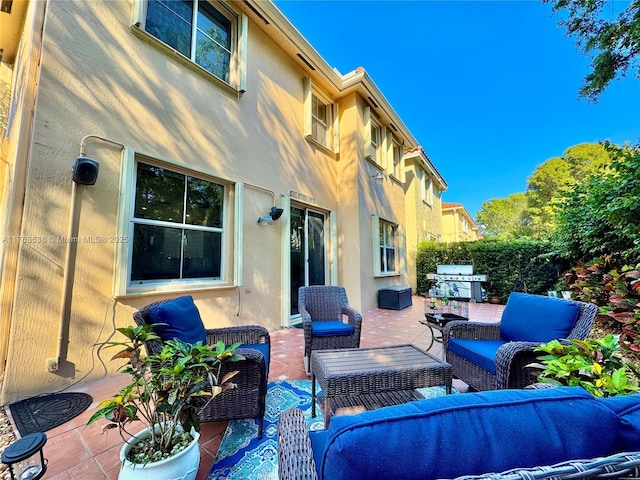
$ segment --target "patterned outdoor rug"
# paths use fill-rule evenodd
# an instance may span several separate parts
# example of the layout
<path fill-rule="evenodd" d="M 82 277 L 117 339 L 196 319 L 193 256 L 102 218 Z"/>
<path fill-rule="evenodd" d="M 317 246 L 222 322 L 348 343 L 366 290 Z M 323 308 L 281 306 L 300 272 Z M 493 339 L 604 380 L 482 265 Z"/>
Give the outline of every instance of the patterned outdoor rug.
<path fill-rule="evenodd" d="M 265 419 L 263 429 L 263 438 L 258 441 L 257 434 L 258 427 L 256 420 L 235 420 L 229 423 L 221 444 L 215 461 L 207 480 L 278 480 L 277 445 L 277 424 L 281 413 L 290 408 L 300 408 L 304 413 L 310 430 L 320 430 L 324 428 L 324 419 L 318 406 L 316 419 L 311 417 L 311 380 L 293 380 L 289 381 L 270 382 L 268 386 Z M 419 390 L 426 398 L 445 395 L 444 387 L 433 387 Z"/>
<path fill-rule="evenodd" d="M 85 393 L 75 392 L 48 394 L 26 399 L 9 405 L 10 410 L 17 428 L 22 436 L 37 432 L 44 432 L 52 429 L 76 417 L 86 410 L 93 401 L 91 396 Z"/>

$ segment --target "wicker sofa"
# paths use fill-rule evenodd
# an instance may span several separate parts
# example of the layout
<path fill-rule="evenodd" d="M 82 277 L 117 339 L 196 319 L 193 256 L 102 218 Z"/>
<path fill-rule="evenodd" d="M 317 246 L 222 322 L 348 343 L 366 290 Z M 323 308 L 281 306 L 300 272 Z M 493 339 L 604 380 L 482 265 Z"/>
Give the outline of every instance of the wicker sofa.
<path fill-rule="evenodd" d="M 496 323 L 487 323 L 468 321 L 455 321 L 448 323 L 443 332 L 443 348 L 446 353 L 446 361 L 452 365 L 453 375 L 476 390 L 489 390 L 513 388 L 523 388 L 536 382 L 535 369 L 525 367 L 535 362 L 540 353 L 534 351 L 534 348 L 553 339 L 585 339 L 589 334 L 598 309 L 595 304 L 551 298 L 544 296 L 513 292 L 509 297 L 500 322 Z"/>
<path fill-rule="evenodd" d="M 233 380 L 237 387 L 223 392 L 207 404 L 199 415 L 200 421 L 211 422 L 250 418 L 256 419 L 258 423 L 258 437 L 262 439 L 262 430 L 265 411 L 270 352 L 270 335 L 265 327 L 254 325 L 205 329 L 191 295 L 158 301 L 144 307 L 133 314 L 134 321 L 139 325 L 158 323 L 156 316 L 160 313 L 158 309 L 164 309 L 165 316 L 162 320 L 167 320 L 167 315 L 171 314 L 178 317 L 180 332 L 176 332 L 167 326 L 154 328 L 161 337 L 172 338 L 176 337 L 191 343 L 200 340 L 212 346 L 221 340 L 226 346 L 238 342 L 242 344 L 236 351 L 246 358 L 242 361 L 224 364 L 221 371 L 222 375 L 229 371 L 239 371 Z M 158 353 L 162 347 L 161 342 L 149 342 L 146 346 L 149 353 Z"/>
<path fill-rule="evenodd" d="M 283 413 L 278 428 L 278 455 L 280 480 L 322 479 L 339 480 L 414 478 L 427 479 L 460 478 L 531 479 L 554 478 L 623 478 L 627 475 L 637 475 L 640 461 L 640 394 L 601 399 L 596 399 L 578 386 L 545 389 L 503 390 L 449 395 L 361 413 L 334 417 L 327 430 L 309 433 L 303 412 L 296 408 Z"/>

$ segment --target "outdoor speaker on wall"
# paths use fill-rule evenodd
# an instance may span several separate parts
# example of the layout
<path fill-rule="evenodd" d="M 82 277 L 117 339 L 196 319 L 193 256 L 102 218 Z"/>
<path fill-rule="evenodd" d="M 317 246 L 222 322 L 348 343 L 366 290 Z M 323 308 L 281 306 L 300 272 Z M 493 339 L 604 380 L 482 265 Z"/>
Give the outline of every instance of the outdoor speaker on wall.
<path fill-rule="evenodd" d="M 99 163 L 92 159 L 84 157 L 78 157 L 73 165 L 72 174 L 72 180 L 78 184 L 85 185 L 95 185 L 98 175 L 99 167 Z"/>

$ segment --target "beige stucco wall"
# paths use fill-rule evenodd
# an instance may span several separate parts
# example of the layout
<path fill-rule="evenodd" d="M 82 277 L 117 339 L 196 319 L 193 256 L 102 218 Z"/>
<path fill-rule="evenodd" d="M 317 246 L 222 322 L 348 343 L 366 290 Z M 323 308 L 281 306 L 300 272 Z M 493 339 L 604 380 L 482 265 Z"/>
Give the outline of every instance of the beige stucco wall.
<path fill-rule="evenodd" d="M 109 364 L 110 352 L 96 348 L 96 344 L 114 339 L 114 327 L 131 324 L 134 310 L 159 299 L 192 293 L 207 328 L 235 324 L 261 324 L 274 331 L 289 322 L 289 211 L 272 227 L 260 227 L 255 220 L 268 212 L 275 198 L 276 205 L 307 207 L 327 215 L 327 282 L 345 285 L 351 305 L 363 312 L 377 306 L 377 290 L 390 285 L 415 285 L 415 247 L 428 233 L 440 234 L 440 195 L 436 195 L 430 211 L 425 210 L 410 162 L 405 184 L 386 176 L 382 184 L 371 178 L 379 168 L 364 157 L 364 109 L 373 84 L 347 87 L 342 93 L 317 71 L 309 74 L 280 40 L 275 41 L 253 21 L 248 21 L 247 90 L 239 94 L 130 27 L 132 0 L 53 0 L 29 4 L 46 18 L 39 77 L 34 56 L 23 59 L 28 84 L 21 93 L 25 106 L 15 135 L 10 142 L 6 159 L 18 165 L 10 187 L 12 199 L 4 230 L 24 240 L 4 249 L 1 328 L 10 335 L 1 401 L 5 403 L 113 373 L 119 364 Z M 123 165 L 134 151 L 215 179 L 220 178 L 227 186 L 226 285 L 195 291 L 169 291 L 140 295 L 115 295 L 114 279 L 124 266 L 116 264 L 118 208 L 124 204 Z M 340 105 L 340 153 L 334 155 L 304 139 L 303 77 L 310 74 L 330 91 L 322 92 Z M 374 273 L 372 215 L 399 225 L 398 274 L 376 277 Z M 73 206 L 71 168 L 85 138 L 85 155 L 100 162 L 100 173 L 95 186 L 77 186 Z M 59 346 L 67 353 L 58 373 L 46 372 L 47 360 L 57 356 Z M 391 107 L 373 107 L 373 114 L 388 117 Z M 405 148 L 414 148 L 412 136 L 404 129 Z M 240 265 L 241 283 L 233 284 L 234 268 Z M 69 301 L 62 305 L 66 270 Z M 240 215 L 238 230 L 232 228 L 235 214 Z M 240 250 L 238 264 L 232 256 L 235 246 Z M 12 272 L 6 269 L 8 258 L 14 258 Z M 239 8 L 249 8 L 242 2 L 232 3 Z M 25 36 L 38 39 L 31 30 Z M 77 242 L 64 241 L 71 235 Z M 233 204 L 240 197 L 239 210 Z"/>
<path fill-rule="evenodd" d="M 433 201 L 431 205 L 426 204 L 422 199 L 420 176 L 424 171 L 416 158 L 413 157 L 405 162 L 405 188 L 406 194 L 405 198 L 407 225 L 408 273 L 408 280 L 414 291 L 417 287 L 416 262 L 417 247 L 420 242 L 437 238 L 442 234 L 443 228 L 441 210 L 442 204 L 441 193 L 434 184 Z"/>
<path fill-rule="evenodd" d="M 110 337 L 114 327 L 131 323 L 131 312 L 147 303 L 176 294 L 113 298 L 115 242 L 91 243 L 81 239 L 99 236 L 109 238 L 115 234 L 122 156 L 120 147 L 99 142 L 87 142 L 86 155 L 101 162 L 96 186 L 78 186 L 76 209 L 78 243 L 73 268 L 67 361 L 58 373 L 45 372 L 46 359 L 56 356 L 67 243 L 55 239 L 67 236 L 70 216 L 71 168 L 84 135 L 97 135 L 198 171 L 219 175 L 233 182 L 244 182 L 274 191 L 278 204 L 292 190 L 314 197 L 314 207 L 328 212 L 337 209 L 336 187 L 337 159 L 303 140 L 302 70 L 269 38 L 249 21 L 248 81 L 246 94 L 238 97 L 194 69 L 190 69 L 130 31 L 131 2 L 51 0 L 48 9 L 27 190 L 20 236 L 45 240 L 21 244 L 11 324 L 11 338 L 3 387 L 3 402 L 8 403 L 32 394 L 59 389 L 86 375 L 91 379 L 113 371 L 117 365 L 108 363 L 109 353 L 102 353 L 106 368 L 96 362 L 94 344 Z M 243 220 L 243 284 L 238 288 L 230 287 L 193 293 L 206 326 L 259 323 L 273 329 L 281 325 L 281 243 L 289 233 L 278 223 L 272 228 L 258 227 L 256 218 L 267 213 L 272 203 L 271 195 L 246 186 Z"/>
<path fill-rule="evenodd" d="M 478 240 L 478 230 L 471 227 L 474 225 L 471 218 L 466 216 L 461 209 L 456 209 L 443 210 L 442 219 L 443 227 L 442 240 L 447 242 L 470 241 L 474 241 Z M 463 227 L 463 222 L 466 217 L 469 226 L 465 232 Z"/>

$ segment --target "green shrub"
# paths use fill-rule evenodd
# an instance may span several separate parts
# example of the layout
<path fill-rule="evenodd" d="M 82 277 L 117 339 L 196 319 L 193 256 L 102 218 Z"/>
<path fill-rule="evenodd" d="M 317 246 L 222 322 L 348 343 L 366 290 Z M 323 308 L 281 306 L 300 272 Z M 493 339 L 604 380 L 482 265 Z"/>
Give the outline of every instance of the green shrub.
<path fill-rule="evenodd" d="M 520 280 L 525 284 L 527 293 L 544 294 L 556 283 L 561 272 L 565 271 L 569 265 L 564 261 L 553 254 L 549 243 L 536 240 L 492 240 L 471 242 L 457 242 L 453 243 L 433 242 L 423 242 L 418 245 L 417 262 L 417 285 L 418 293 L 426 293 L 432 284 L 426 277 L 428 273 L 435 273 L 438 264 L 473 264 L 475 273 L 488 275 L 488 281 L 483 284 L 489 296 L 499 296 L 505 303 L 516 281 Z"/>
<path fill-rule="evenodd" d="M 539 357 L 540 363 L 529 364 L 529 367 L 542 369 L 537 375 L 539 383 L 546 383 L 561 386 L 578 386 L 582 387 L 596 397 L 607 397 L 634 392 L 638 391 L 637 379 L 631 366 L 626 364 L 614 354 L 619 348 L 617 336 L 610 334 L 602 338 L 588 338 L 584 340 L 573 339 L 568 343 L 562 343 L 555 339 L 534 349 L 547 354 Z"/>

